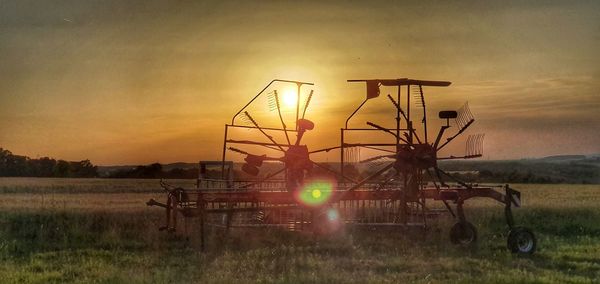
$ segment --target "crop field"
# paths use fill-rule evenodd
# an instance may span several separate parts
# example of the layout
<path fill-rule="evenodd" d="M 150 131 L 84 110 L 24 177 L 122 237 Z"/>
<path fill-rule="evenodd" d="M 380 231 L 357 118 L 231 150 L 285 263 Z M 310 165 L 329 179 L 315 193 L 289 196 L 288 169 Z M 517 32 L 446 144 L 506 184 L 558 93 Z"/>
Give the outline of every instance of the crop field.
<path fill-rule="evenodd" d="M 538 237 L 538 251 L 532 257 L 514 256 L 506 248 L 507 230 L 501 205 L 488 201 L 469 202 L 466 209 L 467 218 L 479 229 L 478 245 L 468 248 L 456 247 L 449 242 L 448 231 L 453 222 L 450 217 L 441 217 L 433 221 L 426 233 L 407 230 L 346 230 L 337 236 L 319 237 L 270 229 L 233 229 L 227 235 L 216 229 L 209 230 L 207 251 L 201 252 L 195 224 L 190 224 L 190 238 L 158 232 L 157 228 L 163 223 L 164 211 L 144 205 L 149 198 L 163 199 L 157 180 L 0 178 L 0 282 L 39 283 L 91 282 L 110 283 L 228 283 L 232 282 L 295 283 L 380 283 L 384 282 L 447 283 L 513 283 L 517 282 L 548 283 L 558 282 L 587 283 L 600 282 L 600 185 L 547 185 L 525 184 L 512 186 L 522 192 L 523 207 L 514 210 L 517 224 L 531 228 Z M 175 179 L 174 184 L 193 187 L 194 181 Z"/>

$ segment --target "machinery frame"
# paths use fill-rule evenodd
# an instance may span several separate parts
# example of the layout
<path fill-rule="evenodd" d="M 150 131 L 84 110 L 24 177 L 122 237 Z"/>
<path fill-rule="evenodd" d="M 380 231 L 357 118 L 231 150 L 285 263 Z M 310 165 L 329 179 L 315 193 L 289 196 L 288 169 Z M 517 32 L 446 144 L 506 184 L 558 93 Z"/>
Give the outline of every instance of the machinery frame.
<path fill-rule="evenodd" d="M 477 197 L 490 198 L 504 204 L 506 220 L 509 230 L 508 248 L 514 253 L 529 254 L 535 252 L 536 238 L 529 229 L 515 226 L 511 207 L 520 207 L 520 193 L 508 185 L 488 186 L 467 183 L 440 169 L 437 164 L 438 160 L 475 158 L 481 156 L 483 135 L 468 136 L 465 156 L 438 157 L 438 151 L 464 132 L 475 121 L 466 103 L 460 111 L 441 111 L 438 116 L 447 123 L 442 125 L 434 142 L 429 141 L 424 87 L 447 87 L 451 82 L 402 79 L 349 80 L 349 82 L 365 82 L 367 87 L 367 98 L 349 115 L 340 131 L 340 145 L 311 151 L 300 142 L 304 134 L 314 128 L 314 122 L 304 118 L 313 93 L 312 89 L 301 109 L 302 87 L 314 85 L 308 82 L 274 79 L 233 116 L 230 124 L 225 124 L 225 130 L 221 161 L 200 161 L 199 176 L 195 190 L 173 187 L 161 181 L 161 185 L 167 192 L 166 203 L 149 200 L 147 205 L 163 207 L 166 212 L 166 225 L 159 229 L 176 232 L 178 216 L 201 219 L 202 245 L 204 249 L 205 224 L 228 229 L 234 227 L 279 227 L 295 231 L 310 231 L 317 234 L 327 234 L 346 226 L 385 226 L 426 228 L 428 218 L 441 212 L 428 207 L 426 201 L 441 201 L 447 210 L 458 222 L 450 229 L 450 238 L 453 243 L 466 246 L 475 242 L 477 238 L 476 228 L 467 221 L 463 207 L 467 200 Z M 277 90 L 271 92 L 282 127 L 263 127 L 245 110 L 275 83 L 296 85 L 295 127 L 288 130 L 281 112 Z M 397 87 L 396 97 L 387 96 L 395 110 L 395 128 L 387 128 L 371 122 L 365 122 L 371 128 L 349 127 L 349 123 L 368 101 L 379 97 L 380 86 Z M 349 176 L 345 169 L 349 163 L 347 151 L 364 148 L 387 153 L 358 162 L 387 161 L 386 165 L 371 172 L 365 177 Z M 393 137 L 393 142 L 379 142 L 349 143 L 348 133 L 365 131 L 384 133 Z M 340 171 L 311 160 L 310 154 L 340 150 Z M 231 139 L 229 130 L 234 128 L 252 129 L 260 132 L 268 141 Z M 234 162 L 227 160 L 227 150 L 246 156 L 241 171 L 248 175 L 257 177 L 247 180 L 236 179 Z M 411 93 L 422 109 L 421 139 L 411 115 Z M 249 146 L 281 152 L 281 157 L 253 154 L 247 150 L 231 147 L 232 143 L 238 147 Z M 267 163 L 281 164 L 284 168 L 259 176 L 260 169 Z M 456 120 L 457 132 L 442 141 L 447 129 L 451 128 L 450 119 Z M 220 178 L 215 178 L 207 175 L 207 166 L 220 167 Z M 314 177 L 314 168 L 330 173 L 329 178 Z M 279 143 L 273 136 L 275 132 L 285 136 L 287 143 Z M 246 116 L 247 124 L 236 123 L 239 116 Z M 296 134 L 296 141 L 292 144 L 289 134 Z"/>

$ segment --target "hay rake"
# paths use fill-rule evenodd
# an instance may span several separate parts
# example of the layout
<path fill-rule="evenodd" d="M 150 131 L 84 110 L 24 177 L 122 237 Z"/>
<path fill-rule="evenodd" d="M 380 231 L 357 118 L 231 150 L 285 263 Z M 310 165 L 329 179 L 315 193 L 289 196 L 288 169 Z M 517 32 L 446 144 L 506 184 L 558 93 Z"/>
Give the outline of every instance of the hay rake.
<path fill-rule="evenodd" d="M 438 167 L 438 160 L 481 158 L 483 149 L 483 134 L 469 135 L 466 140 L 465 155 L 438 157 L 439 151 L 463 134 L 475 120 L 467 103 L 457 111 L 439 111 L 439 117 L 443 122 L 434 141 L 429 136 L 424 88 L 449 86 L 450 82 L 403 79 L 348 80 L 366 84 L 366 98 L 350 115 L 341 129 L 339 145 L 323 149 L 311 150 L 301 141 L 305 134 L 314 129 L 315 123 L 305 118 L 314 91 L 302 92 L 313 83 L 277 79 L 272 81 L 233 116 L 231 123 L 226 124 L 221 161 L 201 161 L 197 186 L 193 189 L 175 188 L 160 182 L 167 193 L 167 200 L 164 204 L 151 199 L 147 204 L 166 208 L 166 225 L 159 229 L 176 232 L 178 217 L 201 219 L 202 247 L 204 247 L 204 227 L 208 225 L 226 228 L 247 227 L 278 227 L 293 231 L 307 231 L 317 234 L 329 234 L 348 226 L 373 226 L 426 228 L 428 219 L 442 210 L 450 213 L 458 222 L 450 229 L 450 241 L 467 247 L 478 239 L 476 229 L 466 218 L 463 207 L 467 200 L 477 197 L 491 198 L 504 205 L 506 220 L 509 228 L 508 247 L 512 252 L 528 254 L 535 252 L 536 240 L 534 234 L 527 228 L 515 226 L 512 215 L 512 206 L 520 207 L 520 193 L 509 186 L 483 186 L 465 182 Z M 396 96 L 387 95 L 388 106 L 394 111 L 393 128 L 369 121 L 363 121 L 363 126 L 349 126 L 370 100 L 376 100 L 380 95 L 381 87 L 396 88 Z M 286 84 L 295 87 L 295 104 L 292 110 L 294 126 L 286 124 L 278 91 L 265 92 L 273 85 Z M 276 116 L 279 126 L 265 127 L 247 109 L 263 95 L 267 96 L 269 108 Z M 340 163 L 316 163 L 311 157 L 315 154 L 339 150 Z M 228 153 L 243 157 L 241 172 L 234 168 L 234 163 L 228 160 Z M 245 139 L 236 139 L 231 132 L 236 129 L 253 130 L 252 135 L 246 133 Z M 440 209 L 430 205 L 434 200 L 444 205 Z M 361 160 L 361 152 L 370 153 L 368 158 Z M 456 129 L 454 133 L 446 135 L 452 128 Z M 357 167 L 365 168 L 361 175 Z"/>

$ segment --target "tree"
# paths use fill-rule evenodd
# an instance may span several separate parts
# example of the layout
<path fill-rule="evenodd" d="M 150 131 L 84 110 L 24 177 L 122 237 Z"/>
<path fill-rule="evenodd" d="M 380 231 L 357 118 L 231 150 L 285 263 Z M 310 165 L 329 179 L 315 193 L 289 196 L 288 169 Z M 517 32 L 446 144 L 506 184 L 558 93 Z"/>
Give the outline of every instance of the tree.
<path fill-rule="evenodd" d="M 69 177 L 70 171 L 69 172 L 70 169 L 69 162 L 63 160 L 59 160 L 54 166 L 53 171 L 53 176 L 56 177 Z"/>
<path fill-rule="evenodd" d="M 84 161 L 74 162 L 70 162 L 69 164 L 70 172 L 69 176 L 76 177 L 94 177 L 98 176 L 97 170 L 97 166 L 95 166 L 88 160 L 82 160 Z"/>

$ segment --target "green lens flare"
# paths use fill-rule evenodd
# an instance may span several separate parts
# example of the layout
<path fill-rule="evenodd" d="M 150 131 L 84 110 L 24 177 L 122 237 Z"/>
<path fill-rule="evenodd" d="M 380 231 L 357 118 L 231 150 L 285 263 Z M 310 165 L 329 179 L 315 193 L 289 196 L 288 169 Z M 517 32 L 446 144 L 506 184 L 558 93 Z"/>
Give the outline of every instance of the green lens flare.
<path fill-rule="evenodd" d="M 310 206 L 318 206 L 323 204 L 327 202 L 327 200 L 331 197 L 332 193 L 332 185 L 328 182 L 319 181 L 315 182 L 308 183 L 303 189 L 301 189 L 298 195 L 298 199 L 304 204 Z"/>

